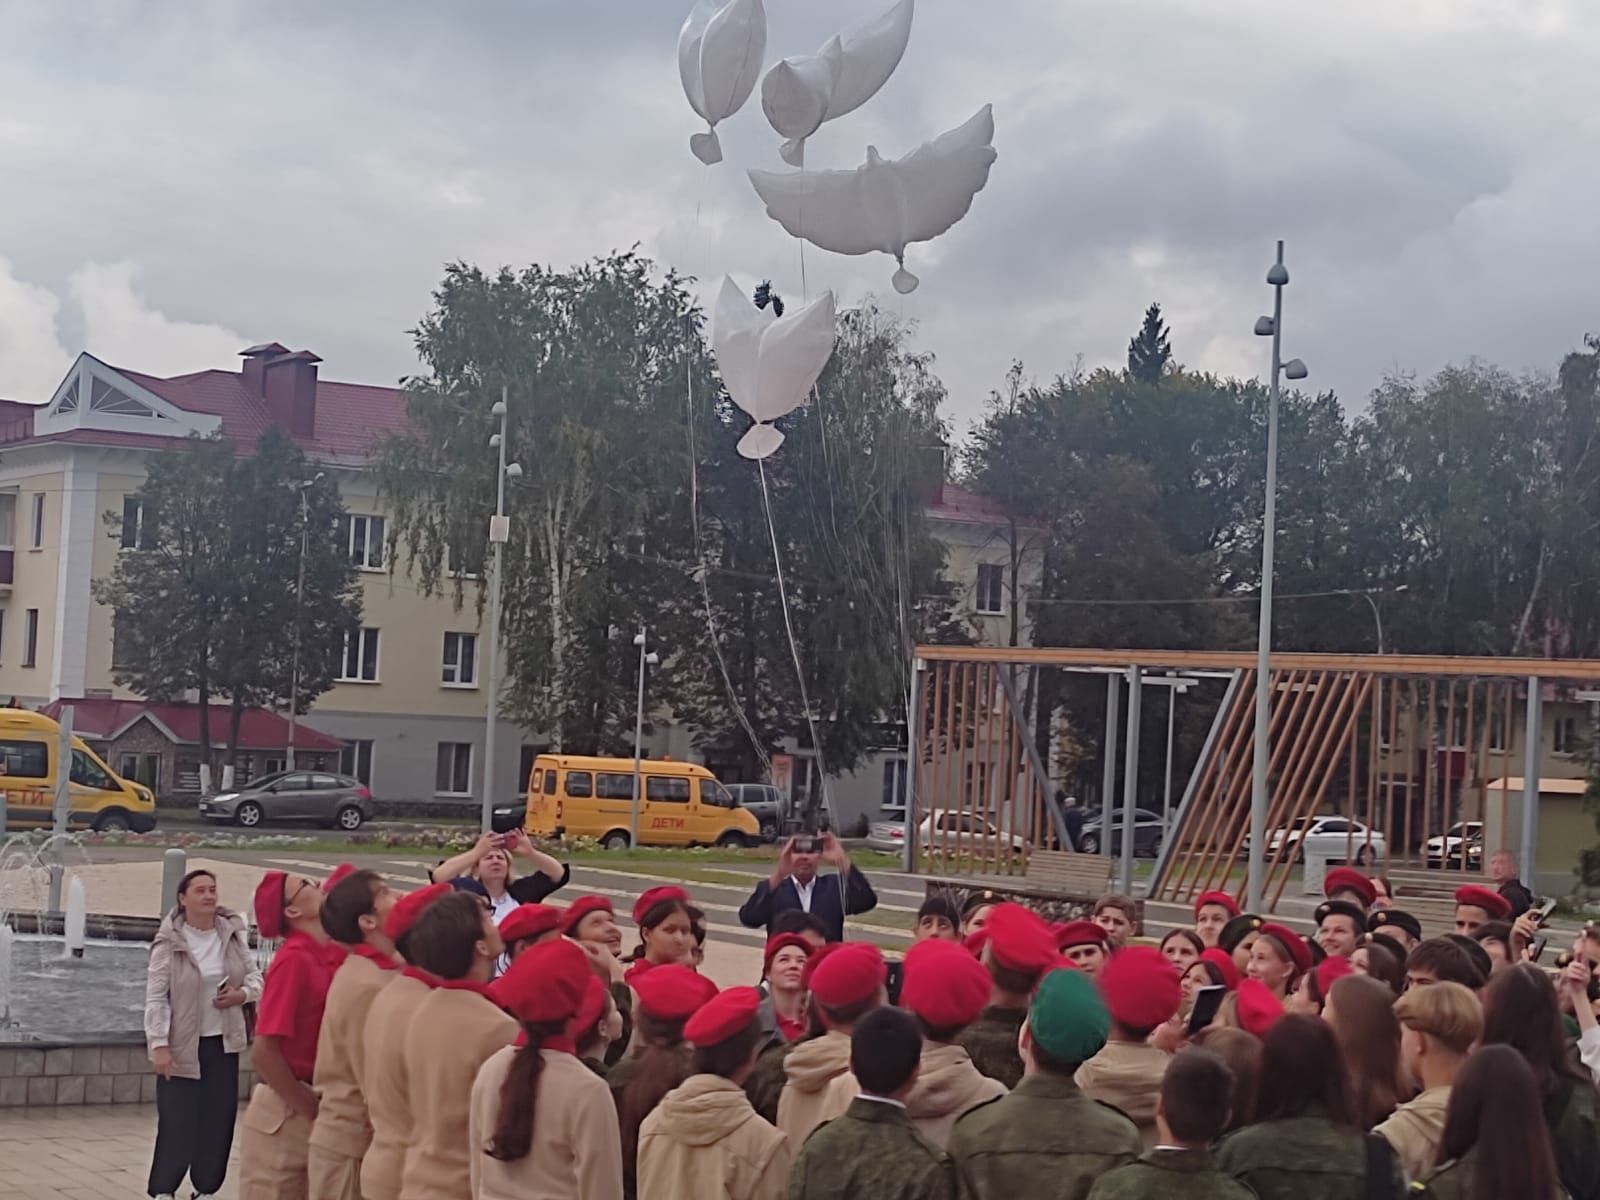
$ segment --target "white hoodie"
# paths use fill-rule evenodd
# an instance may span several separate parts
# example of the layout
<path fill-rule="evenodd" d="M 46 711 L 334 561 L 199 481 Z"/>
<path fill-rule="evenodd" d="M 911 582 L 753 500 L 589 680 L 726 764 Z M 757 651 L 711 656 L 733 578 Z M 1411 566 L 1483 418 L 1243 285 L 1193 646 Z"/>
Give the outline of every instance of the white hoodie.
<path fill-rule="evenodd" d="M 700 1074 L 692 1076 L 666 1096 L 641 1124 L 638 1158 L 638 1194 L 641 1200 L 783 1200 L 793 1159 L 787 1138 L 754 1111 L 741 1087 L 719 1076 Z"/>

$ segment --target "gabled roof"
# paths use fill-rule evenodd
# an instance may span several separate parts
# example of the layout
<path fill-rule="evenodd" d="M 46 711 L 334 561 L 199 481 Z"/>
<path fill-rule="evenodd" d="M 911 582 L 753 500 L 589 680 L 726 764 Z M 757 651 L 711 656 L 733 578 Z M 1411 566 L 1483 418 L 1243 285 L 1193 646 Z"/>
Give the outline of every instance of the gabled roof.
<path fill-rule="evenodd" d="M 56 700 L 40 711 L 56 720 L 68 704 L 74 709 L 74 734 L 92 740 L 114 740 L 139 720 L 149 720 L 167 739 L 181 745 L 199 745 L 199 705 L 188 704 L 98 699 Z M 286 718 L 261 708 L 244 709 L 240 725 L 239 748 L 243 750 L 284 750 L 288 744 L 289 724 Z M 344 742 L 297 722 L 293 740 L 297 750 L 334 752 L 344 749 Z M 217 749 L 226 743 L 230 710 L 226 705 L 210 705 L 211 736 Z"/>
<path fill-rule="evenodd" d="M 1001 502 L 952 483 L 944 482 L 922 510 L 929 520 L 956 523 L 986 525 L 990 526 L 1007 524 L 1014 519 L 1022 526 L 1033 527 L 1033 522 L 1014 514 Z"/>

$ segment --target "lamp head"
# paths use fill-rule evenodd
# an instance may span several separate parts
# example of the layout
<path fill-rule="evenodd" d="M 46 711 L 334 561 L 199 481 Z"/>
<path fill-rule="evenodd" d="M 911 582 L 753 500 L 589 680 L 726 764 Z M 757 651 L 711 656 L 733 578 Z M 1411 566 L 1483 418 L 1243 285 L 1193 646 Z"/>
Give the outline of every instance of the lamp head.
<path fill-rule="evenodd" d="M 1283 365 L 1285 377 L 1292 381 L 1304 380 L 1308 375 L 1308 369 L 1305 363 L 1300 358 L 1293 358 Z"/>
<path fill-rule="evenodd" d="M 1281 262 L 1273 264 L 1267 275 L 1267 281 L 1271 286 L 1279 287 L 1287 285 L 1289 281 L 1289 274 L 1285 266 Z"/>
<path fill-rule="evenodd" d="M 1273 335 L 1275 325 L 1274 318 L 1263 315 L 1257 319 L 1254 328 L 1255 335 L 1265 337 Z"/>
<path fill-rule="evenodd" d="M 491 407 L 491 414 L 496 417 L 503 417 L 506 413 L 506 404 L 502 401 L 495 401 Z"/>
<path fill-rule="evenodd" d="M 492 448 L 498 448 L 501 443 L 501 437 L 499 433 L 493 433 L 490 438 L 488 444 Z"/>
<path fill-rule="evenodd" d="M 651 651 L 645 657 L 646 664 L 652 666 L 659 665 L 660 660 L 657 652 Z"/>
<path fill-rule="evenodd" d="M 522 478 L 523 471 L 519 463 L 514 462 L 507 465 L 506 470 L 506 477 L 513 480 Z"/>
<path fill-rule="evenodd" d="M 643 647 L 645 644 L 645 636 L 643 632 L 635 634 L 632 640 L 632 644 L 636 647 Z"/>

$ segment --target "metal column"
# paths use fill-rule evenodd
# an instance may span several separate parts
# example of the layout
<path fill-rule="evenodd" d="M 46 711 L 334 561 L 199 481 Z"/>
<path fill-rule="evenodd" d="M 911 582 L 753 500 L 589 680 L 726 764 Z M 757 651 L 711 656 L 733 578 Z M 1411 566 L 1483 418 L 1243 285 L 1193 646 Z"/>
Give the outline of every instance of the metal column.
<path fill-rule="evenodd" d="M 1101 854 L 1108 857 L 1111 853 L 1111 831 L 1114 812 L 1113 801 L 1116 779 L 1116 756 L 1121 679 L 1119 675 L 1107 674 L 1107 702 L 1102 755 L 1103 759 L 1103 775 L 1101 805 Z"/>
<path fill-rule="evenodd" d="M 1133 665 L 1128 672 L 1129 691 L 1123 789 L 1123 817 L 1121 825 L 1121 849 L 1118 876 L 1118 889 L 1125 894 L 1131 894 L 1132 890 L 1136 821 L 1140 732 L 1139 727 L 1142 703 L 1142 668 Z M 1103 832 L 1109 843 L 1111 839 L 1111 826 L 1107 825 Z"/>
<path fill-rule="evenodd" d="M 1520 875 L 1525 886 L 1536 892 L 1539 890 L 1536 880 L 1537 821 L 1540 790 L 1540 767 L 1542 743 L 1542 691 L 1539 676 L 1529 676 L 1524 736 L 1524 780 L 1521 822 Z"/>

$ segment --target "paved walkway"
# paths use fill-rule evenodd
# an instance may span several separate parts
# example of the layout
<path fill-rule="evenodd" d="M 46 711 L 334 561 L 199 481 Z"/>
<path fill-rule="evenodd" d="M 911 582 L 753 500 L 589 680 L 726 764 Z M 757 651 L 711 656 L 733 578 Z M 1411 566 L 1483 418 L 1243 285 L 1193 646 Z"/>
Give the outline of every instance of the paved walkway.
<path fill-rule="evenodd" d="M 154 1105 L 122 1105 L 0 1111 L 0 1200 L 124 1200 L 145 1195 L 156 1121 Z M 236 1181 L 231 1174 L 219 1196 L 231 1200 L 236 1196 Z"/>

